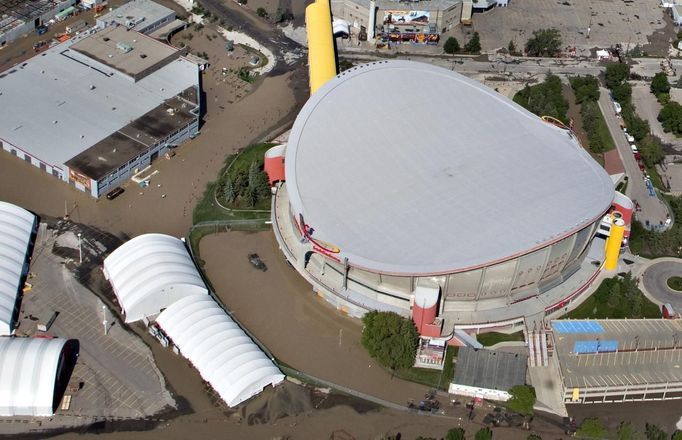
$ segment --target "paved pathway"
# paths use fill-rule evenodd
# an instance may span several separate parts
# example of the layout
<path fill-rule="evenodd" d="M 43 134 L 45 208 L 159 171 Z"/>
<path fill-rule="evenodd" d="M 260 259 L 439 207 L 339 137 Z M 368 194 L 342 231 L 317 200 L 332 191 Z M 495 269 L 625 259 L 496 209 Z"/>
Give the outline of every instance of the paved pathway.
<path fill-rule="evenodd" d="M 670 303 L 676 311 L 682 311 L 682 292 L 678 293 L 667 286 L 667 280 L 672 276 L 682 276 L 682 259 L 672 258 L 660 258 L 653 261 L 642 269 L 640 278 L 642 282 L 640 286 L 650 299 L 659 304 Z"/>
<path fill-rule="evenodd" d="M 72 270 L 79 262 L 53 254 L 52 249 L 57 239 L 50 231 L 42 227 L 38 237 L 31 266 L 33 290 L 24 297 L 18 333 L 31 336 L 36 333 L 36 322 L 29 317 L 41 317 L 53 311 L 59 311 L 58 317 L 47 333 L 54 336 L 79 339 L 80 345 L 80 355 L 71 379 L 84 382 L 84 387 L 73 396 L 70 409 L 65 415 L 137 418 L 148 417 L 174 405 L 174 400 L 165 387 L 165 381 L 155 364 L 150 350 L 141 340 L 123 328 L 113 317 L 109 310 L 105 311 L 108 323 L 108 335 L 104 335 L 102 320 L 102 304 L 98 298 L 75 279 Z M 84 242 L 91 240 L 86 231 L 83 237 Z M 69 244 L 62 240 L 61 245 Z"/>
<path fill-rule="evenodd" d="M 626 194 L 632 199 L 638 201 L 642 210 L 636 213 L 637 219 L 643 224 L 660 225 L 665 224 L 668 212 L 667 206 L 656 196 L 651 197 L 644 181 L 644 177 L 635 159 L 628 142 L 625 138 L 620 126 L 621 119 L 616 117 L 614 108 L 607 89 L 601 87 L 600 92 L 599 105 L 603 114 L 612 137 L 617 148 L 627 175 L 629 178 Z"/>

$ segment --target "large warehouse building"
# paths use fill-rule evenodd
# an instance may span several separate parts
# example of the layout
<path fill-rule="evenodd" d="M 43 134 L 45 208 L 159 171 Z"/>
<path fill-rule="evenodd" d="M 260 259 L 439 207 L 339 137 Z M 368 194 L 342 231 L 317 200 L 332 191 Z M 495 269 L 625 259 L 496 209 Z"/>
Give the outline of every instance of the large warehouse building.
<path fill-rule="evenodd" d="M 614 201 L 613 181 L 580 145 L 571 132 L 547 123 L 501 95 L 462 75 L 437 67 L 406 61 L 383 61 L 359 66 L 335 76 L 314 93 L 301 111 L 293 127 L 284 154 L 266 156 L 266 169 L 284 161 L 285 181 L 279 185 L 273 204 L 273 223 L 277 239 L 288 260 L 313 286 L 317 292 L 342 311 L 359 317 L 369 310 L 393 311 L 406 316 L 420 316 L 416 326 L 433 337 L 452 333 L 453 324 L 516 322 L 547 310 L 549 300 L 561 302 L 583 287 L 585 272 L 592 276 L 599 269 L 585 260 L 599 223 Z"/>
<path fill-rule="evenodd" d="M 199 66 L 182 56 L 183 52 L 123 26 L 111 26 L 101 30 L 96 28 L 53 47 L 22 64 L 0 74 L 0 105 L 8 110 L 0 120 L 0 145 L 4 150 L 98 198 L 120 184 L 174 146 L 198 133 L 200 101 Z"/>

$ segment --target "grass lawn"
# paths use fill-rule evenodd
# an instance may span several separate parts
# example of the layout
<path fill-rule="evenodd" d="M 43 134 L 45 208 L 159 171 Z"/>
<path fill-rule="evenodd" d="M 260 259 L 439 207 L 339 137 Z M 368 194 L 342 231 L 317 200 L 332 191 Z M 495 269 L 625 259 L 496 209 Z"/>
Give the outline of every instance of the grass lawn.
<path fill-rule="evenodd" d="M 514 333 L 509 334 L 496 332 L 492 332 L 482 333 L 476 336 L 477 340 L 484 346 L 491 346 L 496 344 L 500 342 L 515 341 L 524 341 L 523 331 L 519 331 Z"/>
<path fill-rule="evenodd" d="M 600 110 L 597 114 L 597 133 L 602 142 L 602 144 L 604 147 L 604 151 L 608 151 L 615 148 L 614 142 L 604 118 Z"/>
<path fill-rule="evenodd" d="M 231 207 L 232 211 L 225 210 L 215 203 L 215 191 L 219 186 L 221 181 L 228 176 L 234 178 L 240 171 L 248 173 L 248 169 L 253 161 L 259 161 L 262 165 L 264 153 L 274 144 L 267 143 L 251 145 L 236 155 L 231 155 L 226 158 L 225 163 L 218 174 L 217 180 L 207 184 L 202 198 L 195 207 L 193 213 L 193 224 L 208 221 L 243 219 L 248 219 L 269 218 L 270 214 L 266 212 L 253 212 L 248 209 L 242 211 L 236 207 Z M 260 200 L 255 207 L 250 209 L 261 210 L 269 210 L 271 201 L 270 198 Z"/>
<path fill-rule="evenodd" d="M 648 318 L 661 318 L 662 314 L 660 308 L 649 300 L 639 291 L 637 292 L 638 300 L 641 301 L 641 316 L 633 316 L 631 307 L 627 301 L 621 298 L 619 301 L 607 300 L 609 287 L 606 282 L 611 280 L 605 280 L 599 287 L 596 292 L 575 309 L 563 317 L 563 319 L 601 319 Z"/>
<path fill-rule="evenodd" d="M 442 375 L 440 370 L 421 368 L 410 368 L 396 371 L 395 375 L 402 379 L 426 385 L 435 388 L 439 388 L 443 390 L 447 390 L 451 381 L 454 377 L 454 368 L 453 359 L 457 354 L 459 348 L 447 346 L 446 353 Z"/>
<path fill-rule="evenodd" d="M 678 291 L 682 291 L 682 277 L 674 276 L 667 280 L 667 285 L 672 289 Z"/>

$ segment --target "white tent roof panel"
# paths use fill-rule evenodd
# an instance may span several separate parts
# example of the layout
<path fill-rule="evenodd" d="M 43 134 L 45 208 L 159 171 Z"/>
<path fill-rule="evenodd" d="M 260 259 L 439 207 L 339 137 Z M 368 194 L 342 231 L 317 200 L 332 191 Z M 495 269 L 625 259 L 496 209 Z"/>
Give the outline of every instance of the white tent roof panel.
<path fill-rule="evenodd" d="M 5 338 L 0 338 L 0 416 L 15 416 L 19 415 L 34 416 L 49 416 L 53 414 L 53 405 L 57 373 L 62 351 L 68 339 Z"/>
<path fill-rule="evenodd" d="M 31 237 L 35 226 L 36 216 L 24 209 L 12 204 L 0 201 L 0 335 L 8 335 L 12 334 L 11 320 L 20 286 L 21 278 L 26 260 Z"/>
<path fill-rule="evenodd" d="M 233 407 L 257 394 L 268 385 L 276 385 L 284 379 L 284 375 L 248 336 L 211 297 L 204 295 L 186 296 L 170 306 L 158 316 L 156 322 L 180 350 L 184 356 L 192 362 L 202 376 L 217 392 L 229 406 Z"/>
<path fill-rule="evenodd" d="M 176 301 L 189 295 L 208 294 L 207 289 L 183 242 L 176 238 L 161 234 L 145 234 L 128 241 L 109 255 L 104 262 L 104 274 L 110 282 L 126 316 L 126 322 L 131 322 L 156 314 Z"/>

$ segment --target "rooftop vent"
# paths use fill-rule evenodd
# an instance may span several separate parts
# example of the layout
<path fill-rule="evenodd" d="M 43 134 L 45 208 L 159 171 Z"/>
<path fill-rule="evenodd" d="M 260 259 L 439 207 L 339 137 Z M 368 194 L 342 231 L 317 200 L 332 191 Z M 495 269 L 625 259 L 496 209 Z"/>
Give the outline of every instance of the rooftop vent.
<path fill-rule="evenodd" d="M 116 45 L 117 49 L 121 51 L 123 53 L 128 53 L 132 51 L 133 50 L 133 46 L 127 43 L 123 42 L 118 42 Z"/>
<path fill-rule="evenodd" d="M 97 87 L 95 85 L 90 85 L 90 90 L 93 90 Z"/>

